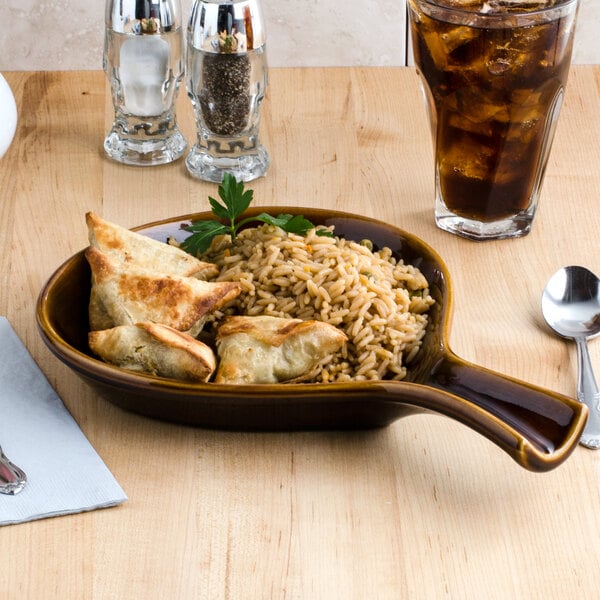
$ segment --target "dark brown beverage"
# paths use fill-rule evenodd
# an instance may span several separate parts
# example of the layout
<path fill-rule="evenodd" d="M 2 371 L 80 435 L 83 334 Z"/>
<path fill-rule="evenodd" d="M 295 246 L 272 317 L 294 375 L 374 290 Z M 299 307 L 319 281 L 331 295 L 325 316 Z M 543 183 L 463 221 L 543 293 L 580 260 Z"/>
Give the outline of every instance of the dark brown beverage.
<path fill-rule="evenodd" d="M 491 3 L 452 4 L 452 7 L 441 6 L 441 1 L 409 0 L 415 60 L 425 87 L 434 137 L 438 197 L 449 211 L 464 218 L 484 222 L 499 221 L 529 210 L 535 203 L 543 175 L 569 69 L 576 9 L 561 10 L 557 3 L 554 10 L 536 10 L 542 7 L 515 3 Z M 519 14 L 513 13 L 515 4 L 519 6 Z"/>

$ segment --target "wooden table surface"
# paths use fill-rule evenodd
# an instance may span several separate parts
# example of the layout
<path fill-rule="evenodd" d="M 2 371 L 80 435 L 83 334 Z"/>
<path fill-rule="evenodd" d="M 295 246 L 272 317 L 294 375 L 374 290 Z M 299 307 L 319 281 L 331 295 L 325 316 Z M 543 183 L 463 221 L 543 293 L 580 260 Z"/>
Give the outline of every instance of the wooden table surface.
<path fill-rule="evenodd" d="M 88 243 L 84 215 L 89 209 L 127 227 L 208 208 L 207 198 L 217 187 L 189 178 L 183 162 L 152 168 L 126 167 L 106 159 L 101 145 L 113 115 L 106 81 L 102 72 L 5 72 L 17 99 L 19 120 L 15 141 L 0 163 L 0 307 L 130 499 L 119 507 L 0 528 L 0 596 L 4 599 L 308 599 L 584 599 L 597 597 L 600 574 L 600 454 L 579 446 L 563 465 L 542 475 L 526 471 L 485 438 L 455 421 L 434 414 L 407 417 L 384 429 L 362 432 L 231 433 L 167 424 L 127 413 L 101 399 L 46 350 L 35 328 L 34 305 L 42 285 L 58 265 Z M 257 204 L 329 207 L 379 218 L 416 234 L 440 252 L 451 273 L 456 293 L 451 345 L 459 356 L 503 373 L 573 396 L 576 378 L 575 346 L 552 336 L 541 319 L 540 298 L 545 281 L 562 265 L 581 264 L 600 274 L 599 230 L 600 166 L 600 67 L 573 67 L 533 232 L 520 240 L 474 243 L 437 230 L 433 220 L 433 171 L 429 130 L 414 69 L 406 68 L 272 69 L 260 132 L 273 160 L 267 177 L 252 183 Z M 177 103 L 180 126 L 190 142 L 194 135 L 191 107 L 182 89 Z M 591 343 L 592 360 L 600 376 L 600 343 Z"/>

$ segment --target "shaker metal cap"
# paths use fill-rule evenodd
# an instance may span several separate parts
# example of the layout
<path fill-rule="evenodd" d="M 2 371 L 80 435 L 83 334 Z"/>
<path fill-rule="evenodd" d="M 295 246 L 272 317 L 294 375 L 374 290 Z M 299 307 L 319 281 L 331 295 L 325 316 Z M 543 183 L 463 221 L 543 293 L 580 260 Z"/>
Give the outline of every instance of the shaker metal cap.
<path fill-rule="evenodd" d="M 165 33 L 181 27 L 181 18 L 179 4 L 179 0 L 107 0 L 105 18 L 107 27 L 118 33 L 123 33 L 139 35 Z"/>
<path fill-rule="evenodd" d="M 251 50 L 260 48 L 265 45 L 265 28 L 261 10 L 258 0 L 194 0 L 188 24 L 188 42 L 194 48 L 208 52 L 241 54 Z"/>

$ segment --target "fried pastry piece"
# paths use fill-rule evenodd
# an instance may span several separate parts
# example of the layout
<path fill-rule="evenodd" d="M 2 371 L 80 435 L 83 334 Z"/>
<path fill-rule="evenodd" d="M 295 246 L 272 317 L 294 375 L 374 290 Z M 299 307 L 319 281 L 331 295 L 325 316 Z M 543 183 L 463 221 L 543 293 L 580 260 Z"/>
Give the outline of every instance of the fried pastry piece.
<path fill-rule="evenodd" d="M 299 382 L 310 378 L 321 360 L 338 351 L 348 338 L 344 333 L 332 325 L 318 321 L 306 321 L 266 316 L 236 316 L 226 318 L 217 333 L 217 348 L 219 359 L 215 383 L 249 384 L 254 383 Z"/>
<path fill-rule="evenodd" d="M 201 329 L 206 315 L 218 309 L 236 297 L 240 292 L 240 284 L 233 282 L 207 282 L 195 278 L 172 275 L 156 274 L 145 269 L 130 268 L 123 271 L 122 265 L 113 261 L 110 257 L 91 245 L 84 253 L 92 270 L 92 290 L 89 310 L 90 330 L 96 330 L 121 325 L 132 325 L 139 322 L 149 321 L 163 324 L 196 336 Z"/>
<path fill-rule="evenodd" d="M 92 212 L 87 212 L 86 217 L 90 244 L 125 265 L 133 267 L 138 266 L 156 272 L 207 279 L 218 275 L 218 267 L 214 264 L 201 261 L 177 247 L 153 239 L 102 219 Z"/>
<path fill-rule="evenodd" d="M 109 329 L 115 325 L 114 320 L 106 309 L 98 291 L 98 287 L 96 285 L 92 285 L 90 292 L 89 311 L 89 322 L 91 330 L 100 330 Z"/>
<path fill-rule="evenodd" d="M 145 372 L 153 375 L 187 381 L 207 382 L 216 368 L 216 359 L 210 347 L 186 334 L 161 324 L 145 322 L 132 325 L 119 326 L 106 330 L 89 332 L 88 337 L 90 349 L 105 361 L 128 370 Z"/>

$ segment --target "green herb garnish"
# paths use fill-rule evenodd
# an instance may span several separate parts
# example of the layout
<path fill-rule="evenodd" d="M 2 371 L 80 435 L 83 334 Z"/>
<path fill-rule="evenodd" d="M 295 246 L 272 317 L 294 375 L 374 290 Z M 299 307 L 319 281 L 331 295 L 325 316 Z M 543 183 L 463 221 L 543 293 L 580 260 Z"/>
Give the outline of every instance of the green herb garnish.
<path fill-rule="evenodd" d="M 275 217 L 266 213 L 261 213 L 254 217 L 239 220 L 253 200 L 253 190 L 244 190 L 243 182 L 238 182 L 232 174 L 226 173 L 218 190 L 222 203 L 209 196 L 209 200 L 213 213 L 219 220 L 207 220 L 194 223 L 185 228 L 193 234 L 181 242 L 182 249 L 191 254 L 197 255 L 206 251 L 216 236 L 229 234 L 233 242 L 241 227 L 251 222 L 256 221 L 276 226 L 287 232 L 304 235 L 316 226 L 301 215 L 280 214 Z M 320 236 L 333 237 L 331 231 L 324 229 L 317 229 L 316 234 Z"/>

